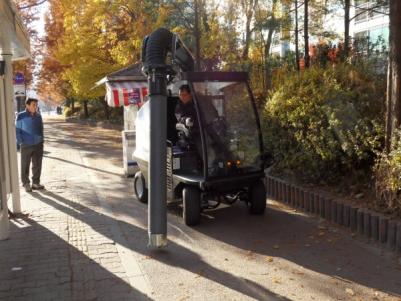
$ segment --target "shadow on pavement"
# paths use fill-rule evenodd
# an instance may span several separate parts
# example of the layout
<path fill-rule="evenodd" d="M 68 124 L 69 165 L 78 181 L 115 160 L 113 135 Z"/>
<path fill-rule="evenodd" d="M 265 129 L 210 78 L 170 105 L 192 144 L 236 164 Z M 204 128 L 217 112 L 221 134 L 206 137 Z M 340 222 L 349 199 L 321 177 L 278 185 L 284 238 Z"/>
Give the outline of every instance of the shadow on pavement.
<path fill-rule="evenodd" d="M 328 232 L 329 227 L 319 228 L 316 220 L 305 216 L 291 214 L 273 206 L 268 207 L 264 216 L 248 215 L 244 204 L 234 204 L 236 205 L 208 212 L 208 215 L 212 217 L 212 222 L 208 221 L 203 222 L 196 230 L 217 240 L 244 250 L 249 250 L 257 254 L 282 258 L 310 270 L 344 280 L 348 280 L 371 288 L 378 289 L 391 294 L 401 295 L 401 271 L 396 269 L 392 261 L 365 246 L 361 246 L 350 238 L 345 236 L 341 231 L 334 227 L 334 233 Z M 318 285 L 315 279 L 309 279 L 305 274 L 304 279 L 311 286 Z M 382 279 L 383 274 L 387 277 Z"/>
<path fill-rule="evenodd" d="M 104 173 L 105 173 L 108 175 L 113 174 L 111 175 L 119 176 L 121 177 L 122 175 L 108 171 L 103 170 L 96 168 L 91 167 L 81 164 L 63 159 L 56 157 L 50 156 L 45 154 L 44 157 L 50 159 L 57 160 L 68 164 L 72 164 L 80 167 L 93 170 L 97 172 Z"/>
<path fill-rule="evenodd" d="M 0 300 L 36 300 L 40 301 L 51 300 L 130 300 L 152 300 L 140 292 L 135 290 L 126 282 L 107 270 L 84 254 L 79 250 L 34 220 L 24 217 L 13 221 L 10 225 L 10 240 L 0 241 Z"/>
<path fill-rule="evenodd" d="M 275 207 L 270 207 L 264 216 L 256 216 L 248 215 L 245 207 L 239 204 L 233 206 L 207 212 L 208 220 L 204 217 L 201 224 L 193 230 L 219 241 L 240 249 L 262 255 L 282 258 L 297 265 L 318 273 L 330 276 L 394 294 L 401 295 L 401 271 L 394 268 L 394 263 L 365 247 L 361 247 L 350 238 L 343 235 L 320 230 L 315 219 L 292 214 Z M 204 277 L 259 300 L 261 296 L 277 296 L 254 282 L 240 279 L 227 272 L 221 271 L 204 262 L 198 254 L 171 241 L 167 251 L 155 253 L 145 248 L 147 235 L 146 231 L 129 223 L 119 220 L 118 222 L 123 232 L 132 234 L 132 238 L 127 238 L 129 248 L 166 264 L 183 268 L 194 273 L 200 270 L 207 271 Z M 77 134 L 67 134 L 71 126 L 64 124 L 62 126 L 70 140 L 60 139 L 57 143 L 88 152 L 89 157 L 101 157 L 107 155 L 116 167 L 120 165 L 122 150 L 116 148 L 117 141 L 121 141 L 120 137 L 112 136 L 115 132 L 110 132 L 104 137 L 95 138 L 88 135 L 90 129 Z M 121 202 L 112 209 L 116 214 L 123 214 L 131 216 L 144 225 L 146 224 L 146 206 L 133 205 L 132 202 Z M 76 212 L 60 204 L 75 206 L 70 201 L 50 192 L 37 197 L 45 202 L 85 222 L 85 215 L 80 215 Z M 121 195 L 113 191 L 127 189 L 128 183 L 119 177 L 118 186 L 116 179 L 117 174 L 106 172 L 111 175 L 106 184 L 96 186 L 117 201 L 122 199 Z M 304 280 L 307 286 L 322 291 L 322 286 L 318 283 L 322 278 L 305 275 Z M 180 215 L 180 210 L 172 206 L 168 214 Z M 184 233 L 189 229 L 183 224 L 175 223 Z M 81 213 L 92 209 L 80 206 Z M 111 222 L 112 218 L 103 215 L 102 217 Z M 104 235 L 108 235 L 101 228 L 97 230 Z M 325 295 L 330 296 L 331 292 L 327 291 Z M 97 171 L 106 173 L 101 170 L 93 169 Z"/>
<path fill-rule="evenodd" d="M 201 273 L 203 277 L 250 297 L 259 300 L 289 300 L 270 291 L 258 284 L 250 280 L 243 278 L 239 278 L 227 272 L 219 270 L 205 262 L 199 255 L 188 249 L 182 246 L 170 241 L 168 249 L 161 251 L 150 250 L 143 246 L 147 245 L 136 242 L 127 244 L 127 241 L 116 241 L 118 243 L 137 252 L 168 265 L 181 268 L 196 274 Z M 35 193 L 34 196 L 41 201 L 83 222 L 88 224 L 87 215 L 97 216 L 97 220 L 92 220 L 92 224 L 89 224 L 93 229 L 113 240 L 115 240 L 108 231 L 105 231 L 104 224 L 109 225 L 116 221 L 116 220 L 108 216 L 96 212 L 89 208 L 79 204 L 72 202 L 65 198 L 49 191 L 45 191 L 42 193 Z M 120 220 L 118 220 L 119 226 L 129 233 L 136 237 L 140 236 L 146 238 L 148 233 L 145 230 Z"/>

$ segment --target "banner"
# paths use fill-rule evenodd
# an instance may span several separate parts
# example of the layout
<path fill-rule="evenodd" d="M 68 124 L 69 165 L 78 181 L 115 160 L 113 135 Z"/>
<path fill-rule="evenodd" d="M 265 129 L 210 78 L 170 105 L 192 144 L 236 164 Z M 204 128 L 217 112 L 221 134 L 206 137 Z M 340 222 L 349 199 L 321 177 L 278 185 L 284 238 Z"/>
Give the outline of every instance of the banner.
<path fill-rule="evenodd" d="M 143 102 L 144 98 L 148 93 L 147 82 L 136 82 L 131 81 L 127 82 L 106 82 L 106 98 L 107 104 L 111 107 L 118 107 L 123 106 L 134 105 L 141 106 Z"/>

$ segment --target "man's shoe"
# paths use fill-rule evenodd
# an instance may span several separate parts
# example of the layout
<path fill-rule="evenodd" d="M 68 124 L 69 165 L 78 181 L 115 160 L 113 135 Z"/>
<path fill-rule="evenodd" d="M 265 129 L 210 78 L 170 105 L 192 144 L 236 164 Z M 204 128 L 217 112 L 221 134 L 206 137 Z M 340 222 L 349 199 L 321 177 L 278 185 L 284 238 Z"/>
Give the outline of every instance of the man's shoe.
<path fill-rule="evenodd" d="M 39 184 L 32 184 L 32 189 L 35 190 L 43 190 L 45 187 L 43 185 Z"/>
<path fill-rule="evenodd" d="M 25 184 L 22 186 L 24 187 L 26 192 L 32 192 L 32 189 L 29 183 Z"/>

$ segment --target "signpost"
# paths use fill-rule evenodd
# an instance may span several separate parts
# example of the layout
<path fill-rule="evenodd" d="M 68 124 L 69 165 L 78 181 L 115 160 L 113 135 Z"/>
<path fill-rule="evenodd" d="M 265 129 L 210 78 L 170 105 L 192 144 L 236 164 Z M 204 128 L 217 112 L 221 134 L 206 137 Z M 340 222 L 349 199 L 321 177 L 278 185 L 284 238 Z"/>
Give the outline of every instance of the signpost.
<path fill-rule="evenodd" d="M 19 72 L 16 72 L 14 78 L 14 97 L 16 104 L 16 108 L 17 112 L 22 112 L 20 111 L 24 110 L 25 105 L 26 93 L 25 78 L 23 73 Z"/>
<path fill-rule="evenodd" d="M 23 86 L 25 83 L 25 78 L 23 73 L 18 72 L 15 74 L 14 81 L 14 85 L 22 84 Z"/>

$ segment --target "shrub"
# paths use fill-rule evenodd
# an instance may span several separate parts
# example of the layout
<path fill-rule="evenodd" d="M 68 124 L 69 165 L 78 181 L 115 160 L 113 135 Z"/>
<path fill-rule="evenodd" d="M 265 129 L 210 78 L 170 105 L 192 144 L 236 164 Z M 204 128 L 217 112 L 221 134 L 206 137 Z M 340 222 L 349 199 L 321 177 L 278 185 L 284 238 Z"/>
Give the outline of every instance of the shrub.
<path fill-rule="evenodd" d="M 392 145 L 393 145 L 392 151 L 388 154 L 385 153 L 381 154 L 377 160 L 374 171 L 375 179 L 376 200 L 376 204 L 380 209 L 384 209 L 389 213 L 395 213 L 401 216 L 401 138 L 401 134 L 399 131 L 395 133 Z"/>
<path fill-rule="evenodd" d="M 71 117 L 77 113 L 77 112 L 79 113 L 81 109 L 80 107 L 75 106 L 74 110 L 73 110 L 69 107 L 65 107 L 63 113 L 65 117 Z"/>
<path fill-rule="evenodd" d="M 384 84 L 367 66 L 359 67 L 348 65 L 339 65 L 325 69 L 318 67 L 313 67 L 300 74 L 292 72 L 284 75 L 280 72 L 281 83 L 276 85 L 267 102 L 262 119 L 264 138 L 266 148 L 274 157 L 274 171 L 300 177 L 304 180 L 315 182 L 323 180 L 327 182 L 336 181 L 339 177 L 350 173 L 354 176 L 363 175 L 369 175 L 377 152 L 381 150 L 383 142 L 383 110 Z"/>

